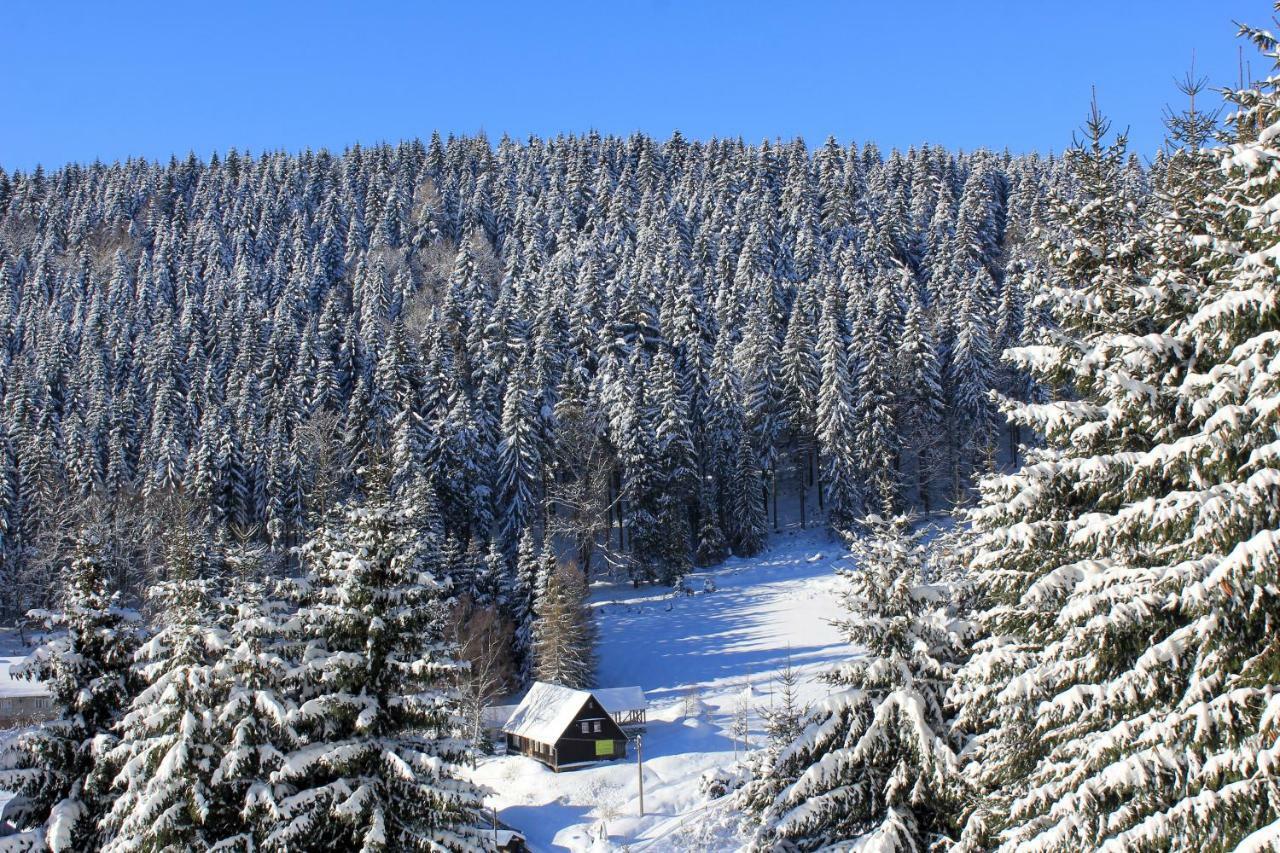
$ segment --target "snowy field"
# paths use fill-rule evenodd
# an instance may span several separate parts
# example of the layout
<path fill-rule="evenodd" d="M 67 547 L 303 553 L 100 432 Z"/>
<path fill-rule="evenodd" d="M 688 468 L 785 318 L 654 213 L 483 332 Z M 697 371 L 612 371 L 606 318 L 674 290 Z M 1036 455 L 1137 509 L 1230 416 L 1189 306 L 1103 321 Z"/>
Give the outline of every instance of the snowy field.
<path fill-rule="evenodd" d="M 640 818 L 634 748 L 629 749 L 628 759 L 557 774 L 523 755 L 485 758 L 474 778 L 492 789 L 501 820 L 525 833 L 535 851 L 641 850 L 668 851 L 732 847 L 733 826 L 715 824 L 725 816 L 707 815 L 697 782 L 703 771 L 735 762 L 734 712 L 749 688 L 751 745 L 763 743 L 762 715 L 772 700 L 777 672 L 789 658 L 801 679 L 801 698 L 809 702 L 829 691 L 816 677 L 849 651 L 828 621 L 839 616 L 837 567 L 846 566 L 844 546 L 824 529 L 783 533 L 771 539 L 766 553 L 748 560 L 733 559 L 713 569 L 689 576 L 696 595 L 676 597 L 662 590 L 616 585 L 596 585 L 592 598 L 600 629 L 599 687 L 639 685 L 649 694 L 648 725 L 643 734 L 645 815 Z M 717 591 L 702 592 L 706 579 L 713 579 Z"/>

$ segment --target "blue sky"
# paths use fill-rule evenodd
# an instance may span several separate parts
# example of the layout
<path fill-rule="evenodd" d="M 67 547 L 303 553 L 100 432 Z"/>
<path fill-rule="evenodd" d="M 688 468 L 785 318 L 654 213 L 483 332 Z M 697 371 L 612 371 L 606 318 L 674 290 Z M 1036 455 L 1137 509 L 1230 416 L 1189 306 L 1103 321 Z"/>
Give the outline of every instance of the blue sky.
<path fill-rule="evenodd" d="M 6 169 L 135 156 L 166 158 L 172 153 L 330 147 L 425 136 L 431 132 L 537 134 L 644 131 L 664 137 L 677 128 L 689 138 L 727 137 L 874 140 L 884 148 L 930 142 L 957 148 L 1063 149 L 1088 106 L 1090 84 L 1117 126 L 1130 126 L 1135 149 L 1151 153 L 1161 140 L 1161 107 L 1178 99 L 1172 83 L 1196 52 L 1198 69 L 1220 84 L 1233 84 L 1238 70 L 1234 19 L 1268 25 L 1272 8 L 1266 0 L 1135 0 L 892 2 L 702 2 L 671 0 L 572 2 L 369 2 L 69 3 L 10 0 L 0 8 L 0 163 Z M 1246 47 L 1255 76 L 1267 72 L 1265 61 Z"/>

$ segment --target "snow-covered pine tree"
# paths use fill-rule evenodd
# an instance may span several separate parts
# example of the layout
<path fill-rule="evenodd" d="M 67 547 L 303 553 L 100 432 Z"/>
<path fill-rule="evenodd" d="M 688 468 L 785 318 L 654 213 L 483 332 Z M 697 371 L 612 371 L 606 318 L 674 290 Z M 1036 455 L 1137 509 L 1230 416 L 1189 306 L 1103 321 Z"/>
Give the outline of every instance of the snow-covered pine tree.
<path fill-rule="evenodd" d="M 859 467 L 866 485 L 875 490 L 881 509 L 888 513 L 897 506 L 899 493 L 898 477 L 901 445 L 893 378 L 895 350 L 902 334 L 899 297 L 894 288 L 909 289 L 915 287 L 908 269 L 886 270 L 875 284 L 873 321 L 859 331 L 856 361 L 859 367 L 855 383 L 855 438 Z"/>
<path fill-rule="evenodd" d="M 896 365 L 899 387 L 897 398 L 902 407 L 901 419 L 903 436 L 902 447 L 911 457 L 914 473 L 915 497 L 926 515 L 933 506 L 931 493 L 936 482 L 942 446 L 944 408 L 945 404 L 936 345 L 927 316 L 916 288 L 911 288 L 906 295 L 907 305 L 901 338 L 897 345 Z"/>
<path fill-rule="evenodd" d="M 1280 835 L 1273 764 L 1276 669 L 1271 630 L 1280 611 L 1276 593 L 1280 482 L 1275 458 L 1278 328 L 1275 252 L 1280 232 L 1267 213 L 1277 190 L 1278 79 L 1235 95 L 1238 107 L 1230 144 L 1219 153 L 1223 188 L 1202 198 L 1185 197 L 1162 213 L 1180 220 L 1142 229 L 1125 224 L 1135 208 L 1123 202 L 1123 167 L 1113 148 L 1094 144 L 1076 156 L 1099 175 L 1069 225 L 1075 249 L 1057 271 L 1068 291 L 1058 299 L 1060 333 L 1047 345 L 1013 350 L 1013 357 L 1040 377 L 1070 385 L 1071 396 L 1041 406 L 1011 406 L 1013 416 L 1044 434 L 1046 443 L 1017 474 L 988 480 L 972 518 L 978 532 L 972 547 L 985 638 L 958 681 L 963 724 L 974 731 L 971 772 L 986 794 L 968 821 L 963 840 L 968 848 L 1271 849 Z M 1277 46 L 1270 34 L 1248 31 L 1273 59 Z M 1201 174 L 1183 186 L 1213 187 L 1213 178 Z M 1080 279 L 1063 273 L 1091 269 Z"/>
<path fill-rule="evenodd" d="M 305 647 L 292 677 L 299 705 L 288 718 L 302 745 L 288 754 L 272 781 L 289 792 L 279 799 L 280 818 L 265 840 L 266 849 L 438 850 L 467 851 L 484 848 L 487 842 L 479 829 L 482 792 L 458 777 L 458 765 L 469 756 L 453 680 L 458 665 L 442 637 L 443 601 L 449 593 L 437 579 L 432 555 L 416 535 L 411 512 L 394 506 L 376 489 L 362 503 L 348 506 L 303 548 L 310 591 L 294 619 Z"/>
<path fill-rule="evenodd" d="M 946 370 L 948 397 L 947 423 L 951 438 L 952 486 L 953 498 L 959 498 L 961 490 L 995 445 L 998 413 L 989 397 L 995 378 L 996 353 L 992 351 L 990 316 L 982 294 L 992 280 L 984 268 L 978 268 L 966 286 L 955 321 L 955 336 Z"/>
<path fill-rule="evenodd" d="M 757 555 L 764 547 L 768 529 L 768 515 L 765 483 L 755 446 L 748 431 L 743 430 L 733 458 L 732 477 L 735 483 L 732 494 L 733 500 L 730 510 L 735 520 L 735 535 L 733 550 L 736 555 L 747 557 Z"/>
<path fill-rule="evenodd" d="M 689 523 L 689 510 L 697 484 L 697 476 L 687 403 L 681 391 L 672 358 L 664 352 L 659 352 L 653 359 L 649 373 L 649 386 L 654 418 L 653 449 L 661 485 L 655 505 L 655 523 L 662 536 L 657 554 L 658 580 L 665 584 L 673 584 L 690 569 L 691 533 Z"/>
<path fill-rule="evenodd" d="M 110 575 L 102 543 L 89 531 L 75 545 L 75 557 L 65 571 L 61 610 L 32 612 L 53 637 L 35 652 L 16 674 L 43 680 L 50 690 L 53 717 L 41 726 L 25 731 L 6 741 L 0 754 L 0 787 L 15 794 L 5 806 L 3 818 L 17 831 L 0 840 L 0 851 L 49 850 L 55 853 L 98 850 L 102 840 L 98 824 L 110 806 L 110 776 L 103 757 L 117 739 L 113 729 L 138 687 L 131 666 L 139 638 L 137 617 L 120 606 L 118 595 L 109 593 Z"/>
<path fill-rule="evenodd" d="M 1118 315 L 1142 294 L 1142 234 L 1121 185 L 1125 138 L 1107 142 L 1109 124 L 1094 105 L 1085 127 L 1086 135 L 1066 156 L 1076 194 L 1059 199 L 1054 214 L 1066 236 L 1049 247 L 1054 320 L 1042 345 L 1012 351 L 1006 356 L 1050 387 L 1069 387 L 1070 397 L 1040 405 L 1005 404 L 1009 419 L 1044 436 L 1047 447 L 1033 452 L 1017 474 L 984 480 L 980 504 L 970 515 L 977 533 L 972 545 L 982 640 L 959 677 L 956 692 L 962 726 L 977 734 L 970 746 L 970 775 L 987 795 L 967 822 L 966 841 L 979 846 L 995 843 L 1037 765 L 1048 757 L 1057 740 L 1040 732 L 1036 709 L 1059 692 L 1050 684 L 1024 678 L 1037 670 L 1046 649 L 1084 658 L 1081 667 L 1057 670 L 1063 690 L 1106 674 L 1099 670 L 1097 634 L 1084 645 L 1061 646 L 1072 620 L 1093 609 L 1066 610 L 1074 588 L 1081 584 L 1105 598 L 1118 579 L 1107 570 L 1134 572 L 1150 561 L 1142 557 L 1135 564 L 1132 545 L 1102 554 L 1080 549 L 1072 537 L 1100 513 L 1121 510 L 1132 451 L 1150 447 L 1169 426 L 1164 389 L 1178 382 L 1177 343 L 1157 335 L 1130 347 L 1121 336 L 1130 332 Z M 1144 651 L 1149 634 L 1141 630 L 1108 654 L 1121 673 Z M 1154 598 L 1127 618 L 1148 611 L 1162 619 L 1157 577 L 1132 574 L 1125 596 L 1137 596 L 1145 584 Z M 1130 369 L 1121 361 L 1124 350 L 1143 356 Z"/>
<path fill-rule="evenodd" d="M 863 492 L 858 476 L 856 460 L 856 424 L 853 402 L 854 382 L 849 372 L 847 335 L 842 324 L 840 285 L 829 279 L 822 308 L 818 340 L 821 368 L 821 381 L 818 394 L 818 434 L 820 473 L 820 501 L 825 493 L 825 507 L 833 527 L 848 527 L 861 509 Z"/>
<path fill-rule="evenodd" d="M 758 850 L 865 849 L 923 851 L 954 836 L 966 793 L 945 697 L 968 628 L 954 616 L 949 586 L 936 581 L 930 556 L 903 516 L 887 521 L 873 515 L 863 521 L 871 535 L 850 541 L 858 567 L 844 572 L 849 618 L 838 624 L 849 643 L 862 654 L 832 670 L 825 679 L 838 690 L 817 704 L 800 735 L 757 770 L 757 775 L 734 795 L 759 820 L 751 846 Z"/>
<path fill-rule="evenodd" d="M 145 685 L 117 726 L 119 741 L 105 758 L 114 772 L 113 788 L 118 793 L 102 823 L 107 838 L 102 850 L 117 853 L 136 851 L 209 851 L 219 840 L 237 834 L 240 804 L 225 800 L 212 784 L 213 773 L 221 760 L 225 733 L 216 714 L 222 688 L 215 669 L 226 650 L 226 633 L 216 623 L 209 560 L 201 537 L 189 531 L 172 531 L 168 548 L 167 579 L 152 586 L 147 599 L 158 629 L 136 652 L 136 672 Z"/>
<path fill-rule="evenodd" d="M 712 367 L 711 409 L 707 423 L 709 449 L 708 474 L 716 481 L 720 514 L 720 526 L 733 552 L 740 556 L 750 556 L 760 552 L 766 532 L 767 516 L 759 466 L 743 417 L 740 382 L 732 360 L 731 336 L 723 329 L 717 341 Z"/>
<path fill-rule="evenodd" d="M 220 601 L 220 623 L 226 626 L 227 650 L 216 666 L 221 699 L 214 722 L 222 736 L 221 758 L 210 780 L 220 799 L 239 811 L 239 818 L 217 842 L 226 851 L 260 849 L 279 814 L 272 774 L 280 769 L 285 754 L 296 745 L 296 736 L 288 725 L 289 713 L 296 707 L 288 689 L 288 674 L 294 637 L 287 627 L 291 613 L 287 593 L 265 570 L 262 549 L 237 547 L 226 553 L 228 594 Z"/>
<path fill-rule="evenodd" d="M 531 530 L 526 529 L 520 539 L 514 569 L 515 574 L 509 607 L 514 627 L 514 651 L 522 680 L 529 675 L 532 665 L 532 648 L 537 600 L 540 588 L 539 581 L 542 565 L 542 555 Z"/>
<path fill-rule="evenodd" d="M 543 461 L 537 436 L 539 414 L 531 385 L 532 370 L 527 357 L 522 359 L 516 373 L 509 381 L 502 406 L 501 441 L 498 446 L 495 467 L 497 479 L 495 519 L 500 533 L 509 550 L 516 548 L 524 529 L 537 515 L 534 503 L 541 482 Z"/>

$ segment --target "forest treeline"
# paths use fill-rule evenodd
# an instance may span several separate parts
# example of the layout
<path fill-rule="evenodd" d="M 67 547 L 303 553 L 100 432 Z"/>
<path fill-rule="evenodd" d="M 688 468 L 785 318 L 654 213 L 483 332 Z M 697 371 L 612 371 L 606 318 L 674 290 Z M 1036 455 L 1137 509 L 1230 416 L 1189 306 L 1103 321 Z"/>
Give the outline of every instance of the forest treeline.
<path fill-rule="evenodd" d="M 1030 339 L 1042 320 L 1035 304 L 1053 197 L 1072 194 L 1071 174 L 1050 158 L 858 146 L 686 141 L 677 134 L 662 143 L 646 136 L 489 142 L 469 137 L 329 152 L 68 166 L 56 172 L 0 173 L 0 607 L 9 619 L 47 632 L 25 671 L 51 685 L 57 719 L 8 742 L 0 756 L 0 786 L 17 794 L 4 813 L 18 833 L 2 843 L 65 850 L 478 848 L 481 798 L 460 769 L 484 743 L 483 705 L 533 678 L 579 687 L 592 684 L 593 629 L 584 582 L 600 572 L 674 585 L 691 566 L 760 551 L 771 528 L 796 521 L 848 528 L 869 512 L 949 507 L 995 459 L 1015 460 L 1022 434 L 1003 425 L 990 390 L 1024 400 L 1040 394 L 1025 374 L 999 364 L 999 351 Z M 1126 190 L 1142 205 L 1151 176 L 1134 159 L 1125 164 Z"/>
<path fill-rule="evenodd" d="M 360 491 L 365 466 L 389 465 L 391 490 L 427 501 L 463 575 L 482 576 L 489 551 L 507 558 L 496 583 L 511 589 L 521 535 L 553 540 L 592 571 L 628 572 L 635 580 L 673 582 L 690 566 L 757 551 L 781 512 L 845 526 L 868 507 L 936 509 L 950 504 L 995 455 L 1016 456 L 1017 431 L 1004 431 L 988 390 L 1026 398 L 1029 381 L 997 360 L 1035 325 L 1038 253 L 1050 198 L 1071 181 L 1054 159 L 920 149 L 883 155 L 874 145 L 712 142 L 590 136 L 515 141 L 465 137 L 329 152 L 81 165 L 0 175 L 0 607 L 11 619 L 47 601 L 74 533 L 88 520 L 115 528 L 108 538 L 129 543 L 114 582 L 134 598 L 162 571 L 155 531 L 190 524 L 215 539 L 266 544 L 285 560 L 330 508 Z M 1150 177 L 1133 158 L 1125 167 L 1126 188 L 1140 204 Z"/>

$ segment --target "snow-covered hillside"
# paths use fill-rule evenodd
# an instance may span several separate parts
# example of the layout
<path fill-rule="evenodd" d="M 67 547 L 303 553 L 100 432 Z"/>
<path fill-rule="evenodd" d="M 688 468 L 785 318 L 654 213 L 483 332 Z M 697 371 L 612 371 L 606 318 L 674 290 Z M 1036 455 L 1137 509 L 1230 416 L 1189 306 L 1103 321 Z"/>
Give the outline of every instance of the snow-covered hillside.
<path fill-rule="evenodd" d="M 599 686 L 641 685 L 650 700 L 649 723 L 643 737 L 646 816 L 639 816 L 634 748 L 625 760 L 558 775 L 523 755 L 488 758 L 476 770 L 476 779 L 490 787 L 502 821 L 524 831 L 536 851 L 591 850 L 621 846 L 652 851 L 688 849 L 692 833 L 705 848 L 707 833 L 718 834 L 718 845 L 731 846 L 730 833 L 706 816 L 697 781 L 705 770 L 729 765 L 736 759 L 732 723 L 736 707 L 750 688 L 750 744 L 759 745 L 763 736 L 761 710 L 769 708 L 777 672 L 789 660 L 801 675 L 803 699 L 810 700 L 828 692 L 817 677 L 835 659 L 850 653 L 828 621 L 840 615 L 835 568 L 844 564 L 845 547 L 826 531 L 812 530 L 775 536 L 766 552 L 753 559 L 736 559 L 688 578 L 696 594 L 676 596 L 651 588 L 597 585 L 592 599 L 600 628 Z M 715 592 L 703 592 L 707 579 L 714 581 Z M 599 840 L 607 825 L 609 847 Z"/>

